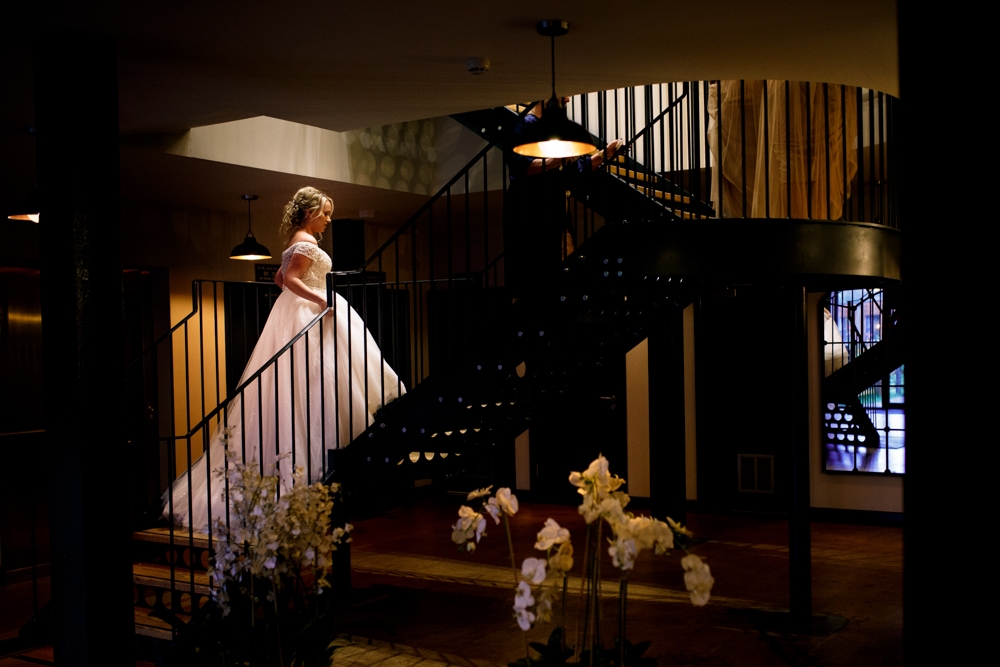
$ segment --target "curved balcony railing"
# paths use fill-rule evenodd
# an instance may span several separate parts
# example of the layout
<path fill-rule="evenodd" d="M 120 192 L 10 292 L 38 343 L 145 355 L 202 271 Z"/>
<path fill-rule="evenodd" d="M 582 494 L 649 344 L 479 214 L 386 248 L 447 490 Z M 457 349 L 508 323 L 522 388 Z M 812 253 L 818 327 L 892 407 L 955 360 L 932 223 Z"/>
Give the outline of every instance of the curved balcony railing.
<path fill-rule="evenodd" d="M 617 89 L 572 97 L 568 113 L 604 143 L 617 137 L 626 140 L 621 159 L 601 168 L 659 200 L 655 218 L 665 209 L 675 218 L 781 218 L 852 221 L 899 227 L 894 140 L 894 121 L 898 99 L 871 89 L 837 84 L 770 80 L 728 80 L 673 83 Z M 711 211 L 685 204 L 706 203 Z"/>

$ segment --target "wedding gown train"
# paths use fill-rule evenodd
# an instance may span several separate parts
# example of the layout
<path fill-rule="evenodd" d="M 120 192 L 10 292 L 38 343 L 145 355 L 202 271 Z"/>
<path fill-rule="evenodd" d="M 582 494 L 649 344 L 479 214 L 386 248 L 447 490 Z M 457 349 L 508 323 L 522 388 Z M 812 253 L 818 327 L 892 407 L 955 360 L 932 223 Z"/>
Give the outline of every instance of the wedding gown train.
<path fill-rule="evenodd" d="M 327 316 L 279 357 L 276 377 L 273 363 L 233 399 L 213 433 L 208 451 L 174 481 L 171 500 L 169 492 L 163 495 L 163 517 L 177 524 L 206 532 L 212 522 L 226 516 L 224 480 L 218 471 L 239 461 L 260 461 L 264 475 L 278 475 L 282 489 L 291 488 L 294 467 L 301 467 L 311 483 L 322 478 L 326 450 L 345 447 L 368 427 L 376 410 L 407 391 L 398 377 L 384 360 L 377 344 L 357 312 L 340 295 L 335 295 L 335 313 Z M 240 380 L 241 386 L 318 315 L 322 307 L 285 289 L 276 301 Z M 332 265 L 329 256 L 313 243 L 301 242 L 291 245 L 282 255 L 283 272 L 293 254 L 302 254 L 313 261 L 301 279 L 311 289 L 325 295 L 325 277 Z"/>

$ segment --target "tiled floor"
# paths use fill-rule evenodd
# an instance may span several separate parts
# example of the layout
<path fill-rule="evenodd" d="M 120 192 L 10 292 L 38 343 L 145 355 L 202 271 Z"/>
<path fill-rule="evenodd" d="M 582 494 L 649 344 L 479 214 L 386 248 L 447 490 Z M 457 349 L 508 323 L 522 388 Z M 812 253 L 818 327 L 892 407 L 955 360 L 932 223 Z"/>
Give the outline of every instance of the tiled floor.
<path fill-rule="evenodd" d="M 628 635 L 634 641 L 653 640 L 650 652 L 663 665 L 759 665 L 782 664 L 825 665 L 888 665 L 901 663 L 902 619 L 902 532 L 900 528 L 813 524 L 813 609 L 847 625 L 829 636 L 808 636 L 781 631 L 779 610 L 787 608 L 788 584 L 787 524 L 783 519 L 740 516 L 691 515 L 688 523 L 700 541 L 694 550 L 709 562 L 716 580 L 712 601 L 704 608 L 693 607 L 684 588 L 679 558 L 642 553 L 629 580 Z M 492 527 L 474 554 L 461 554 L 451 542 L 449 528 L 463 499 L 428 501 L 357 523 L 351 555 L 358 598 L 344 620 L 346 628 L 360 636 L 462 656 L 466 659 L 506 663 L 524 655 L 524 641 L 511 616 L 513 577 L 503 526 Z M 571 530 L 577 551 L 582 551 L 585 528 L 574 507 L 525 504 L 511 523 L 517 563 L 534 553 L 534 536 L 549 516 Z M 617 581 L 609 559 L 605 566 L 604 618 L 615 619 Z M 580 597 L 570 595 L 567 625 L 573 637 Z M 551 628 L 535 628 L 528 633 L 530 641 L 544 641 Z M 612 628 L 606 628 L 605 641 L 610 642 Z"/>
<path fill-rule="evenodd" d="M 835 633 L 812 636 L 782 631 L 779 621 L 788 599 L 787 523 L 779 518 L 692 514 L 688 523 L 698 539 L 695 551 L 709 562 L 716 581 L 711 602 L 704 608 L 693 607 L 684 588 L 679 558 L 642 553 L 629 580 L 628 635 L 633 641 L 653 640 L 649 653 L 662 665 L 897 665 L 902 663 L 902 532 L 900 528 L 813 523 L 813 609 L 847 625 Z M 462 498 L 436 498 L 355 523 L 352 556 L 354 591 L 338 622 L 344 638 L 334 660 L 336 667 L 445 667 L 488 667 L 503 665 L 524 655 L 524 637 L 511 616 L 514 579 L 503 526 L 492 526 L 475 553 L 460 553 L 449 538 Z M 585 527 L 574 507 L 524 503 L 511 525 L 517 563 L 534 553 L 535 534 L 549 516 L 570 529 L 579 556 L 583 549 Z M 605 642 L 609 644 L 617 612 L 615 572 L 606 558 L 603 605 Z M 51 664 L 51 648 L 0 659 L 0 667 Z M 569 595 L 567 623 L 570 638 L 575 636 L 580 596 Z M 529 641 L 545 641 L 551 627 L 540 627 L 528 632 Z M 570 590 L 578 589 L 578 580 L 571 581 Z"/>

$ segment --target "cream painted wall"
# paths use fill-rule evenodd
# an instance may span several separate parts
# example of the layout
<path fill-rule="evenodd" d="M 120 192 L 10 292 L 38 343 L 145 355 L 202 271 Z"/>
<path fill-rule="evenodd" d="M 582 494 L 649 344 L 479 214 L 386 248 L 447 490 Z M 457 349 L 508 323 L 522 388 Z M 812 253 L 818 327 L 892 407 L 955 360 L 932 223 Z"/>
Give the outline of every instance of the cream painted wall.
<path fill-rule="evenodd" d="M 243 281 L 253 280 L 253 262 L 239 262 L 228 258 L 228 250 L 242 239 L 246 222 L 244 215 L 126 200 L 122 205 L 122 259 L 125 267 L 166 267 L 169 273 L 170 323 L 177 324 L 193 311 L 192 282 L 196 279 Z M 172 335 L 174 408 L 174 434 L 184 435 L 218 404 L 217 397 L 225 397 L 225 323 L 223 303 L 224 293 L 220 286 L 213 294 L 211 284 L 204 284 L 202 308 L 199 315 L 190 319 L 186 331 L 182 329 Z M 188 466 L 187 443 L 181 439 L 177 444 L 175 460 L 179 472 Z M 191 457 L 196 458 L 202 453 L 202 433 L 198 432 L 191 439 Z M 266 244 L 272 241 L 264 234 L 260 234 Z M 185 367 L 185 342 L 189 361 Z"/>
<path fill-rule="evenodd" d="M 515 438 L 515 486 L 517 490 L 530 490 L 531 469 L 530 466 L 530 430 L 525 430 Z"/>
<path fill-rule="evenodd" d="M 627 448 L 628 492 L 631 496 L 648 498 L 650 494 L 650 427 L 648 339 L 644 339 L 638 344 L 626 353 L 626 386 Z"/>
<path fill-rule="evenodd" d="M 822 441 L 822 404 L 821 385 L 823 369 L 821 342 L 822 338 L 822 303 L 823 293 L 811 293 L 808 298 L 808 327 L 809 363 L 810 493 L 812 507 L 887 512 L 903 512 L 903 478 L 899 476 L 857 475 L 834 475 L 823 472 Z"/>

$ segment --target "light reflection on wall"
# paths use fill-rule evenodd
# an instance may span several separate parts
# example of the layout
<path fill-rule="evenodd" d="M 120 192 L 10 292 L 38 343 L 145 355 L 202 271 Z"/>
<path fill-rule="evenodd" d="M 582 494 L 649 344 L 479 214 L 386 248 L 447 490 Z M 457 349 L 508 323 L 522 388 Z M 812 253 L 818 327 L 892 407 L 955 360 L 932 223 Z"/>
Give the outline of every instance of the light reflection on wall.
<path fill-rule="evenodd" d="M 346 138 L 353 183 L 424 195 L 433 194 L 433 186 L 437 179 L 437 149 L 435 143 L 436 128 L 433 120 L 422 120 L 346 132 Z"/>

